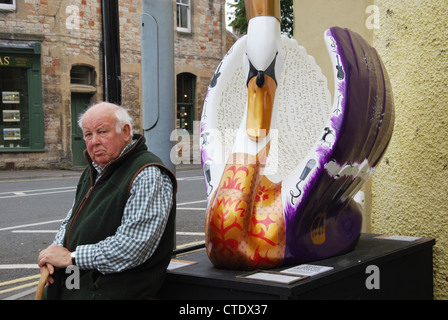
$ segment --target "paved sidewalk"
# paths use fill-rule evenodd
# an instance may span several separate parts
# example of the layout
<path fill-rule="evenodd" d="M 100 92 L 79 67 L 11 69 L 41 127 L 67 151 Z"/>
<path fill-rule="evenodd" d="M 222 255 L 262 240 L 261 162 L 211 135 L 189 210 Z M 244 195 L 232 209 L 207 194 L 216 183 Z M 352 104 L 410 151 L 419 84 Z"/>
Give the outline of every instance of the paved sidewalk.
<path fill-rule="evenodd" d="M 84 169 L 69 169 L 65 170 L 57 169 L 47 169 L 25 170 L 19 170 L 0 170 L 0 182 L 9 180 L 32 179 L 50 178 L 61 177 L 79 177 Z M 193 170 L 200 170 L 202 165 L 196 164 L 182 164 L 177 166 L 176 167 L 176 172 L 180 171 Z"/>
<path fill-rule="evenodd" d="M 53 170 L 48 169 L 37 169 L 35 170 L 0 170 L 0 181 L 10 180 L 31 179 L 47 178 L 62 177 L 80 177 L 82 170 L 61 170 L 57 169 Z"/>

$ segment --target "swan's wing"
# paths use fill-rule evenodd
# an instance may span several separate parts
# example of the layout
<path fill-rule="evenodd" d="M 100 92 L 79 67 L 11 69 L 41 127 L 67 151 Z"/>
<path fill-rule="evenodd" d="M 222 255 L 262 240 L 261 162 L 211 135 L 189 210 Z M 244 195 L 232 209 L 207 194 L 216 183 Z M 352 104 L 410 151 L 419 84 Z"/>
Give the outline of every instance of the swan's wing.
<path fill-rule="evenodd" d="M 210 84 L 205 98 L 201 120 L 200 146 L 201 154 L 201 160 L 204 172 L 207 195 L 207 200 L 211 199 L 220 181 L 225 166 L 231 151 L 235 136 L 244 115 L 245 108 L 247 101 L 247 94 L 246 83 L 247 75 L 244 75 L 243 68 L 243 57 L 246 46 L 246 36 L 239 39 L 232 47 L 225 56 L 218 67 Z"/>
<path fill-rule="evenodd" d="M 360 35 L 349 30 L 335 27 L 330 29 L 331 34 L 337 43 L 342 66 L 344 66 L 346 81 L 346 86 L 345 90 L 347 98 L 343 101 L 345 112 L 344 117 L 339 129 L 338 142 L 335 146 L 332 157 L 341 164 L 348 161 L 355 163 L 361 163 L 367 159 L 372 168 L 377 164 L 384 152 L 390 140 L 394 124 L 394 107 L 390 82 L 385 69 L 375 49 L 368 44 Z M 332 54 L 338 54 L 338 52 L 332 52 Z"/>
<path fill-rule="evenodd" d="M 313 57 L 309 55 L 304 47 L 299 45 L 296 40 L 282 36 L 282 47 L 284 59 L 282 71 L 278 83 L 275 105 L 276 112 L 274 125 L 275 129 L 271 145 L 270 154 L 267 161 L 265 173 L 273 182 L 283 181 L 292 174 L 292 170 L 302 162 L 315 144 L 322 136 L 323 129 L 327 123 L 332 111 L 331 100 L 331 95 L 328 89 L 327 79 Z"/>
<path fill-rule="evenodd" d="M 390 80 L 379 56 L 375 49 L 371 46 L 358 34 L 347 29 L 335 27 L 329 30 L 330 34 L 338 44 L 338 50 L 344 66 L 346 81 L 345 93 L 347 98 L 343 102 L 344 114 L 343 121 L 339 124 L 337 141 L 332 152 L 330 161 L 340 166 L 342 171 L 339 177 L 347 176 L 345 183 L 337 183 L 338 192 L 342 199 L 353 196 L 359 189 L 363 182 L 369 178 L 382 157 L 390 141 L 394 125 L 394 106 Z M 327 171 L 330 175 L 334 172 Z M 345 172 L 349 172 L 348 176 Z"/>
<path fill-rule="evenodd" d="M 286 205 L 285 214 L 287 224 L 296 233 L 301 233 L 299 224 L 308 225 L 306 215 L 311 219 L 319 212 L 325 211 L 329 207 L 345 203 L 358 191 L 361 186 L 370 176 L 384 153 L 392 134 L 394 122 L 394 107 L 390 83 L 385 69 L 376 51 L 358 34 L 349 30 L 336 27 L 328 30 L 325 35 L 328 49 L 334 68 L 335 92 L 332 114 L 326 132 L 330 131 L 334 136 L 333 143 L 327 144 L 320 140 L 306 158 L 315 159 L 316 164 L 305 183 L 301 185 L 301 197 L 296 199 L 292 196 L 297 190 L 291 189 L 289 195 L 287 189 L 283 190 Z M 304 162 L 296 170 L 295 174 L 289 177 L 289 188 L 294 181 L 299 181 L 299 176 L 307 164 Z"/>

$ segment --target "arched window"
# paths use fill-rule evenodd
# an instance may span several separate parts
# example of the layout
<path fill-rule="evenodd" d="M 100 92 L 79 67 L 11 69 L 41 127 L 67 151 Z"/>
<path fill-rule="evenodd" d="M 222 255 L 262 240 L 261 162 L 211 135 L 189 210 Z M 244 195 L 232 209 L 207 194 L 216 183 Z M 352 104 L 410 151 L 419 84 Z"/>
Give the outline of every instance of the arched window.
<path fill-rule="evenodd" d="M 73 65 L 71 69 L 70 74 L 71 84 L 92 85 L 94 84 L 94 81 L 93 68 L 92 68 L 88 66 L 80 65 Z"/>
<path fill-rule="evenodd" d="M 195 99 L 195 90 L 196 78 L 193 74 L 187 73 L 182 73 L 177 75 L 177 119 L 176 117 L 177 128 L 186 129 L 191 135 L 193 132 L 194 111 Z"/>

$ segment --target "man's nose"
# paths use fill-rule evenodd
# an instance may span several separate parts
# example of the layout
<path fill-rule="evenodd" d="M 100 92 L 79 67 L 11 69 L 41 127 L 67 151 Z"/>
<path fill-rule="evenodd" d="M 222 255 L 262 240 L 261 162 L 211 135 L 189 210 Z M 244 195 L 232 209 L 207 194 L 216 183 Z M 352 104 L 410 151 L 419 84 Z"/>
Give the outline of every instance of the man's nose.
<path fill-rule="evenodd" d="M 100 138 L 98 134 L 94 133 L 93 132 L 91 139 L 91 143 L 97 145 L 95 144 L 99 144 L 100 141 L 99 137 Z"/>

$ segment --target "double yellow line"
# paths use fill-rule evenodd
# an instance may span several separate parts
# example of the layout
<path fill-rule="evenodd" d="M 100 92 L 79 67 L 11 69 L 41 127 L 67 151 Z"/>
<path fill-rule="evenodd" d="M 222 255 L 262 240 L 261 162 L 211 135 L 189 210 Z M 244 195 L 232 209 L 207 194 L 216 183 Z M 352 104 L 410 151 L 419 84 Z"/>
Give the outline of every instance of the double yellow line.
<path fill-rule="evenodd" d="M 41 274 L 36 274 L 38 275 L 29 276 L 16 279 L 4 282 L 0 282 L 0 288 L 5 287 L 16 284 L 25 282 L 36 279 L 38 280 L 16 286 L 11 287 L 6 289 L 0 290 L 0 294 L 2 294 L 18 290 L 29 287 L 36 286 L 36 288 L 39 281 L 40 275 Z"/>

